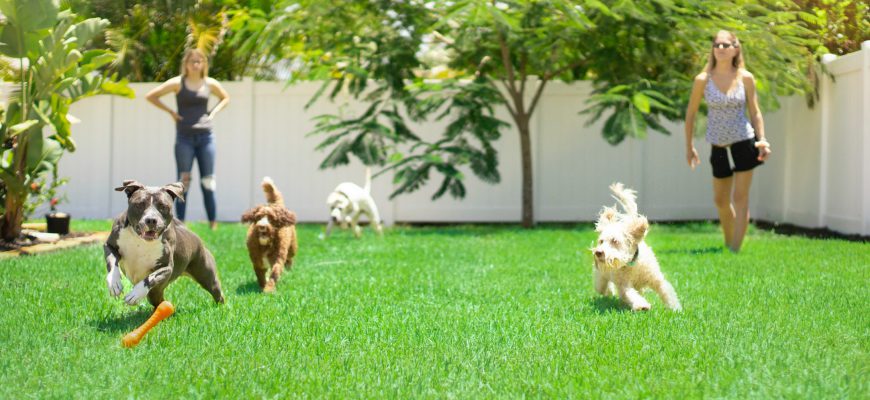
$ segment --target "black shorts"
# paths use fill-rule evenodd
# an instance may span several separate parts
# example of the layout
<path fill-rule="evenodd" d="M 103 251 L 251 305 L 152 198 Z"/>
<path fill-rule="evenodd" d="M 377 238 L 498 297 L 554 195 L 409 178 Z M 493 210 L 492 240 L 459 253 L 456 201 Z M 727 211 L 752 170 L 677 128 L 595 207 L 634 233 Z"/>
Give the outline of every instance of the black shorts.
<path fill-rule="evenodd" d="M 732 176 L 734 172 L 749 171 L 764 163 L 758 160 L 759 150 L 755 147 L 756 139 L 752 138 L 737 142 L 725 147 L 712 146 L 710 160 L 715 178 L 727 178 Z M 729 148 L 734 166 L 733 169 L 730 164 L 728 154 Z"/>

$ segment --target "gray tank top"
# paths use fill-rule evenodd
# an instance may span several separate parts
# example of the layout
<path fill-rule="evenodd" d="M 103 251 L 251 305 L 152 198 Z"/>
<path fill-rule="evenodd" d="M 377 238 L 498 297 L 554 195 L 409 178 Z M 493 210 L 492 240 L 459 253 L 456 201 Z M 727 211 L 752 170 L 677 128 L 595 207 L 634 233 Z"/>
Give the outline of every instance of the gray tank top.
<path fill-rule="evenodd" d="M 725 146 L 755 137 L 755 132 L 746 116 L 746 94 L 742 79 L 738 78 L 737 87 L 729 93 L 723 93 L 715 84 L 712 79 L 708 77 L 704 93 L 705 98 L 708 108 L 708 114 L 706 132 L 706 138 L 709 143 L 719 146 Z"/>
<path fill-rule="evenodd" d="M 180 90 L 176 95 L 178 113 L 183 119 L 176 123 L 177 134 L 196 134 L 209 133 L 212 128 L 212 122 L 207 118 L 208 110 L 208 102 L 210 94 L 210 89 L 207 83 L 204 82 L 203 87 L 198 91 L 189 90 L 186 86 L 182 77 Z"/>

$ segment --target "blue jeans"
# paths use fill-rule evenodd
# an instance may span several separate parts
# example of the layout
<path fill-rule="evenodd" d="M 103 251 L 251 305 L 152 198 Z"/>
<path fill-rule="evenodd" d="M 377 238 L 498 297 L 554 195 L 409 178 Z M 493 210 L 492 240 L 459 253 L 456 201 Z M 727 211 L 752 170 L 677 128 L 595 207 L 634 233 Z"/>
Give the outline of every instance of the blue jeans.
<path fill-rule="evenodd" d="M 216 221 L 216 215 L 215 189 L 214 181 L 215 145 L 212 132 L 205 134 L 176 134 L 175 152 L 178 177 L 179 181 L 183 173 L 190 175 L 195 158 L 197 161 L 200 174 L 201 187 L 207 215 L 209 221 Z M 175 207 L 178 219 L 185 220 L 186 202 L 176 201 Z M 189 184 L 185 184 L 185 199 L 187 194 Z"/>

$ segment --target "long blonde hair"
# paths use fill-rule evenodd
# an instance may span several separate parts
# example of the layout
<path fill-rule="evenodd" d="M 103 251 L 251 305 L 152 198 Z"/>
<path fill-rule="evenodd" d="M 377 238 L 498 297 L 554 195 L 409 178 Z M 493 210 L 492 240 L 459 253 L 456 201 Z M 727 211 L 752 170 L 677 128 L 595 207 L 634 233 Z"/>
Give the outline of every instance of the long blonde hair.
<path fill-rule="evenodd" d="M 194 55 L 199 55 L 203 60 L 203 67 L 201 71 L 201 78 L 204 79 L 208 76 L 208 69 L 209 65 L 207 56 L 200 49 L 194 48 L 190 48 L 185 51 L 182 59 L 180 76 L 184 79 L 187 75 L 187 70 L 186 66 L 189 59 Z"/>
<path fill-rule="evenodd" d="M 737 53 L 732 59 L 732 67 L 736 69 L 741 69 L 746 68 L 742 54 L 742 46 L 739 40 L 734 33 L 726 30 L 719 30 L 712 38 L 710 51 L 707 64 L 704 70 L 709 72 L 715 68 L 717 62 L 714 53 L 715 49 L 711 45 L 715 44 L 716 38 L 720 33 L 725 33 L 729 35 L 732 41 L 732 45 L 736 45 Z"/>

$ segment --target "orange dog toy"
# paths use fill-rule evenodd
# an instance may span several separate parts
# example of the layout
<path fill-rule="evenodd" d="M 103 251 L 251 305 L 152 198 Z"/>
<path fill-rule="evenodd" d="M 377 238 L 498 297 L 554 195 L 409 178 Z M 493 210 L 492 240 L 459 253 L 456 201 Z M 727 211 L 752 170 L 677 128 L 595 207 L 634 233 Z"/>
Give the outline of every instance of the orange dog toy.
<path fill-rule="evenodd" d="M 124 347 L 129 348 L 136 346 L 147 333 L 149 331 L 160 322 L 174 313 L 174 307 L 169 301 L 163 301 L 158 306 L 150 318 L 143 324 L 122 338 L 122 344 Z"/>

